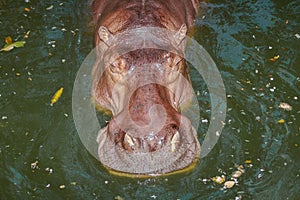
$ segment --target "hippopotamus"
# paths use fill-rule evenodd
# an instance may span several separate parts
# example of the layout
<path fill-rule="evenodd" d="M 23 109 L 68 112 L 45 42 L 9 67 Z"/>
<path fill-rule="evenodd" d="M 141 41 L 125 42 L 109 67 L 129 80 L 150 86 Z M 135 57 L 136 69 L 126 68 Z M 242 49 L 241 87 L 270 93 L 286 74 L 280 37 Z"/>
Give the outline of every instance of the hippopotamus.
<path fill-rule="evenodd" d="M 183 56 L 165 49 L 153 48 L 140 48 L 118 55 L 112 58 L 96 62 L 93 70 L 92 97 L 97 107 L 103 110 L 109 110 L 112 114 L 112 118 L 99 132 L 97 137 L 99 161 L 112 172 L 137 175 L 159 175 L 171 173 L 186 169 L 193 165 L 200 156 L 200 145 L 198 141 L 197 133 L 190 120 L 181 113 L 182 105 L 186 103 L 193 93 L 190 81 L 189 68 Z M 172 31 L 176 34 L 168 41 L 173 44 L 185 45 L 184 40 L 192 26 L 197 13 L 199 4 L 198 0 L 94 0 L 92 4 L 93 16 L 95 27 L 95 46 L 103 44 L 109 49 L 113 45 L 127 45 L 121 40 L 111 40 L 115 35 L 131 30 L 140 28 L 155 27 Z M 104 63 L 104 71 L 99 76 L 98 63 Z M 154 37 L 159 39 L 165 36 L 158 34 Z M 120 44 L 111 44 L 115 42 Z M 98 55 L 96 59 L 102 56 Z"/>

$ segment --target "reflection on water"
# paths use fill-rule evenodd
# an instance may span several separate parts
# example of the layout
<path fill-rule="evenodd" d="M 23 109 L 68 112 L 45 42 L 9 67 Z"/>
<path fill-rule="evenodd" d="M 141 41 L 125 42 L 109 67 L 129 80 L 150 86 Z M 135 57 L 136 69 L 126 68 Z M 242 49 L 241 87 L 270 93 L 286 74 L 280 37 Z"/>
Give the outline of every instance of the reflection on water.
<path fill-rule="evenodd" d="M 0 52 L 0 169 L 0 199 L 25 198 L 36 197 L 40 198 L 97 199 L 113 199 L 118 196 L 127 199 L 288 199 L 299 199 L 300 179 L 300 122 L 299 118 L 300 78 L 299 36 L 300 32 L 299 25 L 300 4 L 298 0 L 284 1 L 259 0 L 255 1 L 212 1 L 201 4 L 201 12 L 196 21 L 195 37 L 212 56 L 222 74 L 227 93 L 228 109 L 225 127 L 220 140 L 210 155 L 203 159 L 194 171 L 184 174 L 174 176 L 150 179 L 134 180 L 112 176 L 84 149 L 76 132 L 71 111 L 71 98 L 73 83 L 79 66 L 92 47 L 93 35 L 89 22 L 88 5 L 82 1 L 53 1 L 49 2 L 39 1 L 18 1 L 4 0 L 0 2 L 1 46 L 4 45 L 4 38 L 9 35 L 15 40 L 24 40 L 23 36 L 30 30 L 25 47 L 6 52 Z M 193 84 L 198 95 L 202 118 L 200 122 L 199 138 L 202 142 L 207 126 L 206 119 L 209 119 L 209 95 L 199 75 L 192 75 Z M 227 181 L 240 164 L 245 170 L 234 187 L 229 189 L 224 189 L 222 184 L 214 183 L 210 178 L 224 175 Z M 59 87 L 64 87 L 64 93 L 60 99 L 53 107 L 49 106 L 51 96 Z M 294 107 L 290 112 L 279 107 L 280 102 L 285 102 Z"/>

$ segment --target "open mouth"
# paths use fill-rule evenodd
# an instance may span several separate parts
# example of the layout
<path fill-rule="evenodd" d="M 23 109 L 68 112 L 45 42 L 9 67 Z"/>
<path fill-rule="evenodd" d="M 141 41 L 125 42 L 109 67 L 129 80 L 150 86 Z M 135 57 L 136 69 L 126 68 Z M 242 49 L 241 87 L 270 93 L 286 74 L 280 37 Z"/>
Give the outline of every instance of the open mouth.
<path fill-rule="evenodd" d="M 98 154 L 101 162 L 111 171 L 117 174 L 124 175 L 124 174 L 141 175 L 145 175 L 152 176 L 171 173 L 184 170 L 191 167 L 200 156 L 200 145 L 197 139 L 197 135 L 195 129 L 190 124 L 188 119 L 182 116 L 181 119 L 183 125 L 167 138 L 165 142 L 152 142 L 155 144 L 160 144 L 159 148 L 149 148 L 148 143 L 154 140 L 155 136 L 152 135 L 153 139 L 148 138 L 139 139 L 139 141 L 126 133 L 118 133 L 123 135 L 119 136 L 118 142 L 110 135 L 112 134 L 109 130 L 109 125 L 106 127 L 100 130 L 97 140 L 99 144 L 98 149 Z M 155 145 L 151 146 L 155 147 Z"/>

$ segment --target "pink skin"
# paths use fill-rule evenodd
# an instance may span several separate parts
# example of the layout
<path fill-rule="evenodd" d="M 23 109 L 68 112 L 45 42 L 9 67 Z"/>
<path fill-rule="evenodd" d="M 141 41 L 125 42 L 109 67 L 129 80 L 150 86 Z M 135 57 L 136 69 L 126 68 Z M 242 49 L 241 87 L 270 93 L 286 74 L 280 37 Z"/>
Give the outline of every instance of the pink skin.
<path fill-rule="evenodd" d="M 158 174 L 172 172 L 189 166 L 200 155 L 200 146 L 195 131 L 187 118 L 180 114 L 180 106 L 191 98 L 193 91 L 190 84 L 189 71 L 184 59 L 177 55 L 163 50 L 155 49 L 139 49 L 120 56 L 111 64 L 107 63 L 106 69 L 100 78 L 95 72 L 93 76 L 93 86 L 92 95 L 96 104 L 112 111 L 113 117 L 106 127 L 100 130 L 97 140 L 99 144 L 98 152 L 100 161 L 108 168 L 118 171 L 135 174 Z M 158 1 L 146 0 L 135 1 L 123 0 L 94 0 L 93 5 L 94 18 L 97 33 L 95 37 L 96 45 L 102 42 L 108 43 L 105 33 L 113 35 L 128 29 L 146 26 L 160 27 L 178 31 L 184 23 L 188 29 L 192 26 L 194 16 L 197 11 L 198 1 L 194 0 L 162 0 Z M 103 27 L 106 27 L 103 34 Z"/>

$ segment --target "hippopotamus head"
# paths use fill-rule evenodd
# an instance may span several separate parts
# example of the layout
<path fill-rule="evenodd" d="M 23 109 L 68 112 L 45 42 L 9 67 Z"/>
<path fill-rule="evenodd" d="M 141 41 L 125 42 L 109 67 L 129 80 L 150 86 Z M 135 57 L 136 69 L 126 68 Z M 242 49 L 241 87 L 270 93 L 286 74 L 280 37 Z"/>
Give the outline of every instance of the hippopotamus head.
<path fill-rule="evenodd" d="M 138 48 L 121 54 L 117 54 L 113 56 L 102 56 L 100 61 L 96 61 L 93 72 L 93 84 L 92 95 L 97 105 L 112 112 L 112 119 L 108 122 L 106 127 L 100 130 L 97 139 L 99 160 L 108 168 L 118 172 L 147 175 L 154 174 L 163 174 L 168 173 L 186 168 L 192 164 L 199 156 L 200 152 L 200 147 L 197 137 L 196 131 L 193 127 L 189 119 L 181 113 L 181 108 L 191 99 L 193 92 L 190 82 L 189 74 L 189 70 L 183 56 L 172 51 L 156 48 Z M 114 35 L 104 26 L 99 26 L 98 31 L 99 41 L 103 42 L 108 48 L 112 47 L 117 40 L 113 40 Z M 182 45 L 188 28 L 183 24 L 176 34 L 169 41 L 173 44 Z M 99 73 L 99 63 L 102 63 L 104 71 Z"/>

